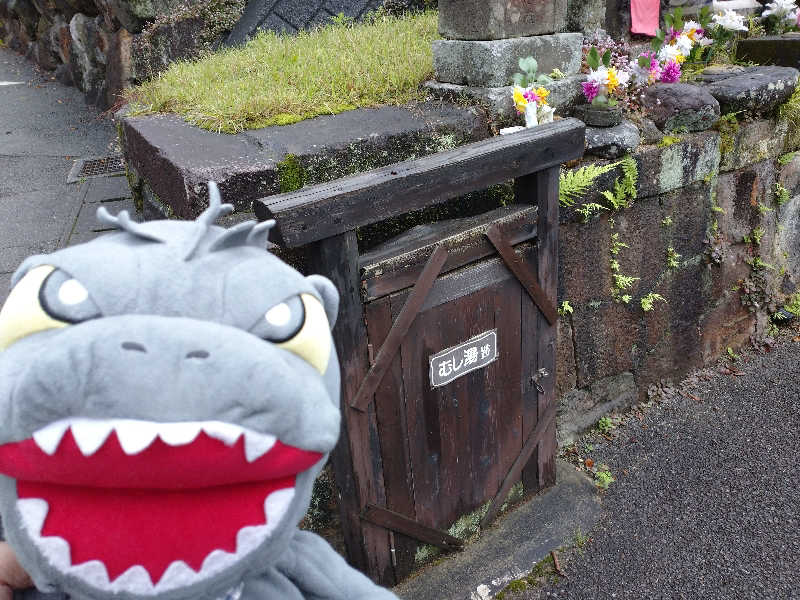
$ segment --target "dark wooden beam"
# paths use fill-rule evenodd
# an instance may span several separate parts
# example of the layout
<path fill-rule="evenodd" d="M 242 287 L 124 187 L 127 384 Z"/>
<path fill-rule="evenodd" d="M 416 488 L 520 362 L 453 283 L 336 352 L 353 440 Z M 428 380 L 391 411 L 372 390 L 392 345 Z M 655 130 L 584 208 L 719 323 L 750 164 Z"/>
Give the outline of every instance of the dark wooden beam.
<path fill-rule="evenodd" d="M 272 196 L 254 201 L 254 210 L 259 219 L 276 219 L 277 223 L 273 241 L 289 247 L 296 247 L 350 230 L 429 206 L 530 173 L 558 165 L 582 156 L 585 143 L 585 126 L 580 120 L 569 118 L 506 136 L 499 136 L 419 159 L 395 164 L 368 172 L 310 187 L 291 193 Z"/>
<path fill-rule="evenodd" d="M 486 234 L 509 269 L 514 274 L 551 325 L 555 325 L 558 317 L 554 302 L 554 299 L 550 299 L 539 285 L 535 276 L 516 253 L 512 245 L 505 239 L 497 226 L 493 225 L 487 229 Z"/>
<path fill-rule="evenodd" d="M 367 505 L 361 518 L 371 523 L 408 536 L 423 542 L 448 550 L 461 550 L 464 544 L 462 540 L 437 529 L 429 527 L 398 513 L 373 505 Z"/>

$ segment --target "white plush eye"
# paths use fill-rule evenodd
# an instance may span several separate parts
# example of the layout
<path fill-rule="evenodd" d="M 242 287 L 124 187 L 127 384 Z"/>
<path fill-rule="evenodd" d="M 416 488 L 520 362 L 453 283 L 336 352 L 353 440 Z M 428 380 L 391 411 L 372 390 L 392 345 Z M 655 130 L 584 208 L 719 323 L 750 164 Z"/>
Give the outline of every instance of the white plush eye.
<path fill-rule="evenodd" d="M 80 282 L 75 279 L 69 279 L 62 283 L 58 290 L 58 298 L 63 305 L 72 306 L 80 304 L 84 302 L 88 299 L 89 295 L 88 291 Z"/>
<path fill-rule="evenodd" d="M 288 324 L 291 318 L 292 314 L 290 307 L 284 302 L 283 302 L 273 307 L 268 311 L 266 312 L 265 317 L 266 321 L 271 325 L 278 327 L 282 327 Z"/>

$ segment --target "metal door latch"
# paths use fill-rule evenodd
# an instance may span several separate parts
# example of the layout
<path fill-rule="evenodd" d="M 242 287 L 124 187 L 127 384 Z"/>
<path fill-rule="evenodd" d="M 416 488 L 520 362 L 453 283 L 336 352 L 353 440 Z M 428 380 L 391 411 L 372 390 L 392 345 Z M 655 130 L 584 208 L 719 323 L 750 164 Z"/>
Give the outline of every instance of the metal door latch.
<path fill-rule="evenodd" d="M 545 390 L 539 381 L 549 376 L 551 374 L 544 368 L 540 368 L 536 374 L 530 378 L 531 384 L 535 384 L 538 393 L 543 394 L 545 393 Z"/>

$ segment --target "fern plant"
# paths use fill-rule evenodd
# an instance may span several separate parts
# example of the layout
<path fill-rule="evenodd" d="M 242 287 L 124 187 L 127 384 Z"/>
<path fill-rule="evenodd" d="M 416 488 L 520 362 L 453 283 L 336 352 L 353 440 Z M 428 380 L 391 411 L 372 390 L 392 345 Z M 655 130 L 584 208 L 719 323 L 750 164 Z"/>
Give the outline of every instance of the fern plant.
<path fill-rule="evenodd" d="M 612 210 L 618 210 L 629 207 L 633 201 L 637 196 L 636 186 L 638 181 L 638 168 L 635 159 L 629 154 L 617 163 L 622 167 L 622 176 L 616 179 L 612 190 L 607 190 L 603 192 L 603 196 L 608 202 Z"/>
<path fill-rule="evenodd" d="M 584 195 L 598 177 L 616 168 L 621 162 L 616 162 L 601 166 L 593 164 L 587 165 L 573 171 L 561 171 L 559 181 L 559 200 L 561 205 L 567 207 L 574 205 L 577 199 Z"/>

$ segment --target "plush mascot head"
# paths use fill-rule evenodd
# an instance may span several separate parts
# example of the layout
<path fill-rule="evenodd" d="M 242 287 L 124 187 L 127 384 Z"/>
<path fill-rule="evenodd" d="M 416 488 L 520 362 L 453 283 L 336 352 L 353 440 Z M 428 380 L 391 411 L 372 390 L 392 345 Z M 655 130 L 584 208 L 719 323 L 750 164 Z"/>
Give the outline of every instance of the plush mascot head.
<path fill-rule="evenodd" d="M 304 277 L 265 250 L 270 223 L 244 223 L 227 230 L 212 224 L 233 207 L 221 204 L 215 185 L 210 184 L 211 206 L 195 221 L 132 222 L 125 211 L 114 218 L 101 209 L 98 218 L 119 230 L 86 244 L 27 259 L 13 276 L 13 288 L 0 314 L 0 503 L 5 534 L 40 589 L 60 589 L 77 598 L 168 599 L 223 597 L 247 577 L 279 559 L 309 504 L 313 481 L 339 436 L 339 368 L 330 332 L 338 309 L 338 293 L 323 277 Z"/>

